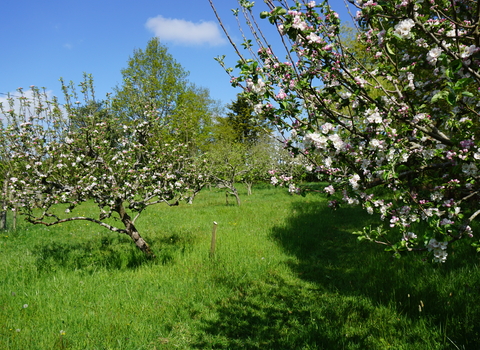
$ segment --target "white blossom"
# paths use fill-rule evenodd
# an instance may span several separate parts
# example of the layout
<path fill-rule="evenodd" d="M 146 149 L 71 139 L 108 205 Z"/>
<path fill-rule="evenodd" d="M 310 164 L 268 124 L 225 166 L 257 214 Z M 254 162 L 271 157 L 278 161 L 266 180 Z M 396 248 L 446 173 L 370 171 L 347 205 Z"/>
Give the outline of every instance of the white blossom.
<path fill-rule="evenodd" d="M 368 122 L 369 123 L 380 123 L 382 122 L 382 118 L 378 110 L 378 108 L 373 109 L 375 110 L 369 109 L 365 112 L 366 119 Z"/>
<path fill-rule="evenodd" d="M 469 46 L 462 46 L 460 49 L 460 56 L 461 58 L 465 58 L 469 57 L 474 53 L 477 51 L 477 47 L 475 45 L 471 45 Z"/>
<path fill-rule="evenodd" d="M 400 22 L 396 25 L 394 29 L 394 33 L 402 38 L 403 38 L 407 39 L 411 37 L 411 30 L 415 25 L 414 21 L 411 19 L 405 19 Z"/>
<path fill-rule="evenodd" d="M 428 52 L 426 57 L 429 64 L 434 65 L 435 65 L 439 57 L 443 51 L 443 49 L 439 47 L 435 47 Z"/>

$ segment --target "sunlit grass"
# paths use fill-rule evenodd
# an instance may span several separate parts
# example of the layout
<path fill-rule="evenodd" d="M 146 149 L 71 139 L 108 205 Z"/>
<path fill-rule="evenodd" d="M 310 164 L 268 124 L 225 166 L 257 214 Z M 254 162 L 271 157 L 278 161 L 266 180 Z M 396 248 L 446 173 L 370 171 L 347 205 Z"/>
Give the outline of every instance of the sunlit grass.
<path fill-rule="evenodd" d="M 478 349 L 480 345 L 480 277 L 477 254 L 458 243 L 446 264 L 434 265 L 415 254 L 395 260 L 379 246 L 358 242 L 352 233 L 373 219 L 358 210 L 345 208 L 334 211 L 328 209 L 325 198 L 319 195 L 290 196 L 284 189 L 258 187 L 248 198 L 243 191 L 242 206 L 225 205 L 224 191 L 204 190 L 191 205 L 149 208 L 138 222 L 138 228 L 158 256 L 156 262 L 145 261 L 128 237 L 116 234 L 87 222 L 68 223 L 49 228 L 22 224 L 16 232 L 0 232 L 0 349 Z M 214 220 L 218 223 L 216 252 L 213 258 L 209 256 L 211 234 Z"/>

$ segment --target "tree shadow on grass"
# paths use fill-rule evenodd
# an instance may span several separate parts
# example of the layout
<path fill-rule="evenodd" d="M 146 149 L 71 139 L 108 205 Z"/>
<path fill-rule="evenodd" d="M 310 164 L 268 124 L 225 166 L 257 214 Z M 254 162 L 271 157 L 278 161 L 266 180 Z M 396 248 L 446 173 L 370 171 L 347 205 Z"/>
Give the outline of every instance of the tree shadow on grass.
<path fill-rule="evenodd" d="M 294 203 L 287 225 L 274 227 L 270 235 L 290 257 L 285 263 L 302 280 L 316 287 L 309 290 L 303 286 L 275 275 L 270 276 L 267 281 L 251 281 L 247 284 L 237 286 L 237 292 L 217 307 L 218 319 L 206 322 L 204 337 L 195 345 L 199 348 L 226 349 L 449 349 L 478 349 L 480 345 L 480 275 L 477 255 L 468 252 L 469 246 L 459 243 L 451 251 L 447 264 L 437 265 L 425 261 L 425 256 L 412 254 L 396 259 L 380 246 L 365 242 L 359 242 L 352 233 L 368 224 L 372 217 L 364 214 L 362 210 L 346 208 L 332 211 L 324 205 L 314 203 Z"/>
<path fill-rule="evenodd" d="M 111 270 L 134 269 L 145 264 L 169 264 L 174 263 L 176 257 L 180 254 L 184 254 L 194 244 L 194 240 L 190 235 L 175 234 L 159 237 L 149 240 L 149 241 L 156 255 L 156 259 L 150 260 L 137 248 L 129 237 L 113 234 L 106 234 L 102 236 L 75 242 L 64 240 L 53 241 L 49 243 L 35 246 L 32 250 L 32 254 L 36 257 L 35 263 L 38 271 L 42 273 L 54 272 L 58 269 L 64 269 L 76 271 L 93 272 L 99 268 L 103 268 Z"/>

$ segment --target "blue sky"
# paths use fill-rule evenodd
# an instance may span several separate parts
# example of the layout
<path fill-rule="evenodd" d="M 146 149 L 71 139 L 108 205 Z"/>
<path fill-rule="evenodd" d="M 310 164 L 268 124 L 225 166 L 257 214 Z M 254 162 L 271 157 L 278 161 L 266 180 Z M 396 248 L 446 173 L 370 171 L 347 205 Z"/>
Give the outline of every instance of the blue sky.
<path fill-rule="evenodd" d="M 31 85 L 45 87 L 54 95 L 61 96 L 59 78 L 79 84 L 84 72 L 93 74 L 98 98 L 102 98 L 122 81 L 121 70 L 126 66 L 135 49 L 144 49 L 149 39 L 158 36 L 169 52 L 190 73 L 189 79 L 192 83 L 209 89 L 211 97 L 225 104 L 233 100 L 239 91 L 230 86 L 228 76 L 213 58 L 222 55 L 227 55 L 227 62 L 233 65 L 236 60 L 234 52 L 217 23 L 215 16 L 207 0 L 185 0 L 181 1 L 165 0 L 41 0 L 5 1 L 2 6 L 2 20 L 0 24 L 0 102 L 8 92 L 12 93 L 19 87 L 26 89 Z M 224 22 L 237 41 L 241 42 L 231 9 L 239 7 L 236 0 L 213 0 Z M 341 18 L 348 18 L 342 0 L 332 0 L 331 4 L 340 12 Z M 264 0 L 257 0 L 257 14 L 262 8 Z"/>

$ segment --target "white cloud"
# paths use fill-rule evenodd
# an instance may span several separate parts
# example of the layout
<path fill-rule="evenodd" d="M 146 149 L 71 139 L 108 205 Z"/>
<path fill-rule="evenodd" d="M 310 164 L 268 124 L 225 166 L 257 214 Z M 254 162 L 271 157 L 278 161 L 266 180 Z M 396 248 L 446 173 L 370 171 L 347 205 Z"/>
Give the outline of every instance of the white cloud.
<path fill-rule="evenodd" d="M 161 15 L 148 19 L 145 25 L 147 29 L 153 32 L 160 40 L 171 41 L 177 44 L 190 45 L 198 45 L 207 44 L 211 46 L 225 45 L 226 41 L 222 35 L 217 24 L 212 21 L 207 21 L 196 23 L 180 19 L 165 18 Z"/>

